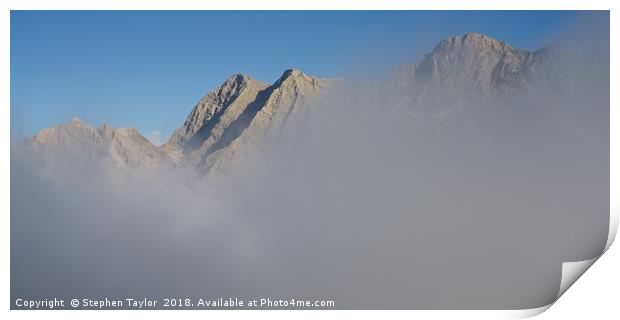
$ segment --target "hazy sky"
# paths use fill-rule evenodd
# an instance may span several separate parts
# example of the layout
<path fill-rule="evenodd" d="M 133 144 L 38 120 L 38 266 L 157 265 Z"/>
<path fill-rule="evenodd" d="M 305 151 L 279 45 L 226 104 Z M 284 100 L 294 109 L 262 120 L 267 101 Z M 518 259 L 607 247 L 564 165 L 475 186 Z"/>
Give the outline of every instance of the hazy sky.
<path fill-rule="evenodd" d="M 146 137 L 158 130 L 164 138 L 180 125 L 200 97 L 217 86 L 233 73 L 241 72 L 268 82 L 276 80 L 285 69 L 294 67 L 312 75 L 332 77 L 350 74 L 374 72 L 417 60 L 441 39 L 470 32 L 479 32 L 508 42 L 519 48 L 535 49 L 547 43 L 549 39 L 581 16 L 574 12 L 338 12 L 155 12 L 12 11 L 11 18 L 11 133 L 14 139 L 33 134 L 42 128 L 66 122 L 73 116 L 78 116 L 92 125 L 107 123 L 115 127 L 137 127 Z"/>

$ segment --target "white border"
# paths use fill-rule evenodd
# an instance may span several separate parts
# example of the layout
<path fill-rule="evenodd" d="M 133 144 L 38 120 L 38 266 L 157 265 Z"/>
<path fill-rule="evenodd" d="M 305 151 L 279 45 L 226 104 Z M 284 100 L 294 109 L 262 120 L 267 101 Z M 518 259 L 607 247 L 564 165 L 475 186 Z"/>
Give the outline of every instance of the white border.
<path fill-rule="evenodd" d="M 611 57 L 618 56 L 618 24 L 615 20 L 619 1 L 591 0 L 587 1 L 567 0 L 562 1 L 546 0 L 509 0 L 497 1 L 471 0 L 467 1 L 451 0 L 429 0 L 417 2 L 392 0 L 370 1 L 301 0 L 289 1 L 267 0 L 258 1 L 246 0 L 202 2 L 194 0 L 165 1 L 161 0 L 93 0 L 89 1 L 69 0 L 46 1 L 42 0 L 2 0 L 0 4 L 0 68 L 3 72 L 0 78 L 0 95 L 3 106 L 0 110 L 0 140 L 3 144 L 0 170 L 3 181 L 0 194 L 3 216 L 0 245 L 3 261 L 0 265 L 0 306 L 3 319 L 28 319 L 40 316 L 51 319 L 80 319 L 86 316 L 93 319 L 114 317 L 121 319 L 139 317 L 159 318 L 178 317 L 196 318 L 215 317 L 225 319 L 235 319 L 249 316 L 268 319 L 309 318 L 375 317 L 406 318 L 417 317 L 437 319 L 490 319 L 523 317 L 535 315 L 546 310 L 549 306 L 529 310 L 505 311 L 317 311 L 313 312 L 295 311 L 212 311 L 174 311 L 174 315 L 169 311 L 105 311 L 101 312 L 79 311 L 8 311 L 10 299 L 10 275 L 9 271 L 10 227 L 9 219 L 10 189 L 9 169 L 10 149 L 10 49 L 10 10 L 144 10 L 248 9 L 259 10 L 277 9 L 296 10 L 310 9 L 353 10 L 414 10 L 575 10 L 611 10 Z M 620 176 L 619 164 L 620 156 L 620 131 L 615 125 L 620 124 L 617 95 L 611 90 L 611 195 L 618 195 Z M 562 289 L 568 288 L 598 258 L 590 261 L 566 263 L 563 268 Z M 606 249 L 610 246 L 617 230 L 619 203 L 618 198 L 611 198 L 610 234 Z M 618 277 L 613 268 L 601 281 L 609 278 L 615 279 L 611 287 L 599 283 L 601 291 L 590 293 L 604 300 L 604 296 L 617 292 Z M 618 64 L 611 58 L 611 88 L 617 88 Z M 565 313 L 545 314 L 558 319 L 572 318 L 572 309 L 568 308 Z M 615 251 L 615 266 L 620 268 L 620 262 Z M 617 314 L 618 309 L 613 307 L 608 311 Z"/>

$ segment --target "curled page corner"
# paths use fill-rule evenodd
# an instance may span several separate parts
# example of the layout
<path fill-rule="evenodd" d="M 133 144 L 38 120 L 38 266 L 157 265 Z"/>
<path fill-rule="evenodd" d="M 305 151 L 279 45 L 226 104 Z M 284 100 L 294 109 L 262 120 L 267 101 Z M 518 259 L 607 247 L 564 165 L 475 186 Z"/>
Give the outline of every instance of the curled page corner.
<path fill-rule="evenodd" d="M 609 249 L 615 238 L 618 227 L 618 212 L 612 203 L 612 209 L 610 212 L 609 231 L 605 247 L 602 253 L 598 256 L 594 258 L 586 260 L 562 263 L 562 274 L 560 288 L 556 300 L 560 298 L 579 278 Z"/>
<path fill-rule="evenodd" d="M 561 279 L 560 288 L 556 300 L 560 298 L 572 284 L 574 284 L 594 263 L 600 256 L 595 258 L 586 260 L 571 262 L 566 262 L 562 264 L 562 275 Z"/>
<path fill-rule="evenodd" d="M 551 307 L 554 303 L 558 301 L 563 294 L 602 256 L 610 247 L 614 241 L 618 230 L 618 206 L 612 203 L 612 208 L 610 211 L 610 216 L 608 236 L 604 250 L 600 255 L 594 258 L 580 261 L 566 262 L 562 263 L 562 273 L 559 291 L 553 302 L 544 306 L 535 308 L 509 311 L 509 312 L 505 314 L 507 319 L 520 319 L 532 317 L 541 314 Z"/>
<path fill-rule="evenodd" d="M 550 303 L 544 306 L 529 309 L 515 310 L 506 314 L 508 319 L 518 319 L 529 318 L 541 314 L 550 308 L 567 290 L 569 288 L 596 262 L 600 256 L 590 259 L 581 261 L 569 262 L 564 262 L 562 265 L 562 273 L 559 291 L 553 302 Z"/>

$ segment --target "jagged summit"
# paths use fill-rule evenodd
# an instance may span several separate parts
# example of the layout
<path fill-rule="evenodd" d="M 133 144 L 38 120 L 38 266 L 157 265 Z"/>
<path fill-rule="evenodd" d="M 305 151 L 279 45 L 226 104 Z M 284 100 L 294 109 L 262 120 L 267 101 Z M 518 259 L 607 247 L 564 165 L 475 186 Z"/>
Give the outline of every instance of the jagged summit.
<path fill-rule="evenodd" d="M 477 33 L 468 33 L 464 35 L 456 37 L 451 37 L 443 40 L 438 43 L 433 50 L 433 53 L 436 53 L 459 49 L 466 47 L 479 50 L 487 50 L 506 51 L 513 50 L 513 47 L 506 43 L 485 35 Z"/>
<path fill-rule="evenodd" d="M 209 121 L 219 119 L 229 108 L 233 113 L 237 113 L 240 105 L 246 105 L 254 99 L 258 91 L 262 90 L 268 86 L 266 83 L 254 79 L 244 74 L 234 74 L 227 79 L 223 84 L 203 97 L 192 110 L 186 119 L 182 127 L 177 129 L 166 144 L 172 148 L 184 150 L 188 145 L 192 150 L 198 147 L 210 132 L 209 127 L 204 127 Z"/>
<path fill-rule="evenodd" d="M 275 88 L 280 86 L 287 81 L 291 82 L 310 83 L 314 85 L 320 85 L 321 82 L 325 82 L 325 80 L 310 76 L 297 69 L 287 69 L 278 80 L 274 83 L 272 87 Z"/>
<path fill-rule="evenodd" d="M 114 128 L 106 124 L 93 128 L 77 117 L 73 117 L 67 124 L 43 130 L 29 140 L 29 144 L 41 146 L 48 153 L 65 153 L 70 149 L 105 154 L 121 167 L 139 165 L 147 162 L 176 163 L 184 162 L 194 166 L 206 165 L 206 159 L 214 152 L 232 145 L 231 150 L 239 150 L 237 140 L 258 142 L 271 131 L 277 128 L 281 128 L 290 117 L 294 117 L 302 109 L 306 99 L 310 98 L 329 85 L 328 81 L 307 75 L 297 69 L 287 69 L 275 83 L 270 85 L 255 79 L 246 74 L 237 73 L 230 76 L 216 88 L 202 97 L 188 115 L 183 125 L 174 132 L 169 140 L 160 147 L 154 146 L 134 128 Z M 227 153 L 223 149 L 220 154 Z"/>
<path fill-rule="evenodd" d="M 298 69 L 287 69 L 274 84 L 269 85 L 243 74 L 235 74 L 228 78 L 224 83 L 201 99 L 188 116 L 183 126 L 175 131 L 166 146 L 184 154 L 193 158 L 192 162 L 201 162 L 196 158 L 202 158 L 215 150 L 226 146 L 239 136 L 249 127 L 256 117 L 279 118 L 288 117 L 293 106 L 299 104 L 308 96 L 312 96 L 327 85 L 327 81 L 306 75 Z"/>
<path fill-rule="evenodd" d="M 134 128 L 114 128 L 106 124 L 93 128 L 77 117 L 73 117 L 67 124 L 44 129 L 26 141 L 27 144 L 38 147 L 46 155 L 60 155 L 80 160 L 99 159 L 107 162 L 116 167 L 162 167 L 172 162 L 167 154 L 152 144 Z"/>
<path fill-rule="evenodd" d="M 98 127 L 94 128 L 84 121 L 77 116 L 73 116 L 70 120 L 66 125 L 61 125 L 46 129 L 43 130 L 39 133 L 32 137 L 32 140 L 42 139 L 47 135 L 53 135 L 53 132 L 65 131 L 86 130 L 94 132 L 101 134 L 113 135 L 118 134 L 133 135 L 142 137 L 142 134 L 135 128 L 115 128 L 108 124 L 104 123 Z"/>
<path fill-rule="evenodd" d="M 233 161 L 250 146 L 255 146 L 260 144 L 270 132 L 280 130 L 289 119 L 295 117 L 304 107 L 306 100 L 315 96 L 321 90 L 329 85 L 328 81 L 307 75 L 296 69 L 287 69 L 273 85 L 262 84 L 252 90 L 247 90 L 229 105 L 224 107 L 212 117 L 207 118 L 192 137 L 189 143 L 176 144 L 182 148 L 187 163 L 194 167 L 203 168 L 211 168 L 218 162 L 226 162 Z M 188 119 L 192 119 L 193 110 Z M 225 166 L 230 164 L 220 164 Z"/>
<path fill-rule="evenodd" d="M 253 82 L 260 82 L 253 79 L 247 75 L 243 74 L 233 74 L 223 83 L 215 90 L 208 93 L 201 101 L 204 102 L 211 100 L 215 100 L 212 101 L 222 105 L 228 103 L 230 99 L 234 99 L 240 92 Z"/>
<path fill-rule="evenodd" d="M 68 123 L 70 125 L 86 125 L 85 122 L 76 116 L 73 116 Z"/>
<path fill-rule="evenodd" d="M 293 83 L 298 86 L 306 86 L 310 89 L 314 88 L 315 89 L 328 87 L 330 80 L 322 79 L 316 77 L 310 76 L 297 69 L 286 69 L 282 75 L 269 89 L 273 91 L 279 87 L 285 86 L 288 83 Z"/>
<path fill-rule="evenodd" d="M 454 101 L 473 98 L 487 100 L 514 94 L 538 81 L 552 53 L 548 50 L 532 52 L 515 48 L 506 43 L 478 33 L 469 33 L 462 36 L 448 38 L 439 42 L 430 53 L 417 63 L 400 67 L 395 73 L 393 87 L 417 97 L 420 104 L 443 104 L 454 105 Z"/>
<path fill-rule="evenodd" d="M 235 73 L 226 79 L 222 85 L 220 87 L 226 88 L 231 86 L 238 85 L 242 85 L 252 80 L 252 79 L 249 75 L 241 73 Z"/>
<path fill-rule="evenodd" d="M 310 78 L 298 69 L 288 69 L 286 70 L 285 70 L 279 80 L 285 80 L 289 78 L 298 79 L 302 78 L 306 79 Z"/>
<path fill-rule="evenodd" d="M 312 97 L 317 94 L 319 90 L 323 89 L 329 86 L 329 80 L 322 79 L 310 76 L 297 69 L 287 69 L 283 74 L 274 84 L 265 90 L 265 102 L 260 111 L 270 118 L 288 117 L 291 113 L 297 104 L 301 105 L 306 98 Z M 283 121 L 286 119 L 279 119 Z"/>

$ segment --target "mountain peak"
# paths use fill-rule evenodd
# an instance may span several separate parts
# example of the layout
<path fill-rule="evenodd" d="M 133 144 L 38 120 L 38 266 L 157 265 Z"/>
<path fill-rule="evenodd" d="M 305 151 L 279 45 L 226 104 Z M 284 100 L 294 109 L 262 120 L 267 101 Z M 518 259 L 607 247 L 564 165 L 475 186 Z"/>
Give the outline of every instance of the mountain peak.
<path fill-rule="evenodd" d="M 298 69 L 290 68 L 292 69 L 289 69 L 285 70 L 282 76 L 283 78 L 288 77 L 304 77 L 306 76 L 303 72 Z"/>
<path fill-rule="evenodd" d="M 223 82 L 220 86 L 203 97 L 199 103 L 205 106 L 210 105 L 222 107 L 230 103 L 230 101 L 235 99 L 251 82 L 259 82 L 251 78 L 247 75 L 238 73 L 232 75 Z M 215 110 L 211 111 L 215 113 Z"/>
<path fill-rule="evenodd" d="M 268 85 L 262 81 L 256 80 L 245 74 L 240 73 L 236 73 L 227 78 L 222 84 L 215 89 L 211 91 L 198 102 L 187 117 L 182 127 L 178 128 L 173 134 L 167 143 L 179 147 L 183 149 L 189 143 L 191 148 L 199 147 L 203 141 L 220 119 L 227 111 L 232 106 L 232 114 L 237 115 L 243 111 L 238 108 L 239 105 L 247 105 L 254 99 L 259 91 L 265 89 Z"/>
<path fill-rule="evenodd" d="M 247 86 L 249 82 L 256 81 L 251 78 L 247 75 L 239 73 L 236 73 L 227 78 L 217 89 L 210 92 L 207 96 L 203 97 L 203 100 L 208 97 L 216 98 L 222 102 L 227 99 L 237 94 L 241 90 Z"/>
<path fill-rule="evenodd" d="M 494 42 L 498 42 L 498 40 L 486 35 L 474 32 L 469 32 L 462 36 L 463 41 L 479 41 Z"/>
<path fill-rule="evenodd" d="M 506 43 L 485 35 L 479 33 L 471 32 L 464 35 L 445 39 L 438 43 L 433 50 L 433 53 L 443 53 L 457 49 L 468 48 L 478 50 L 489 50 L 506 52 L 514 50 L 514 48 Z"/>
<path fill-rule="evenodd" d="M 75 116 L 71 118 L 67 125 L 69 126 L 76 127 L 88 127 L 88 125 L 78 117 Z"/>
<path fill-rule="evenodd" d="M 395 86 L 401 90 L 407 90 L 409 94 L 417 94 L 422 99 L 416 103 L 430 105 L 453 105 L 464 97 L 470 99 L 483 100 L 494 103 L 510 95 L 518 94 L 535 82 L 535 78 L 539 76 L 550 57 L 550 50 L 542 50 L 537 53 L 515 48 L 506 43 L 478 33 L 468 33 L 463 35 L 444 39 L 437 44 L 431 53 L 415 64 L 401 67 L 396 73 L 397 82 Z"/>
<path fill-rule="evenodd" d="M 293 80 L 305 80 L 310 81 L 312 78 L 301 71 L 297 69 L 288 69 L 284 71 L 282 75 L 276 83 L 281 83 L 285 81 L 290 79 Z"/>
<path fill-rule="evenodd" d="M 237 164 L 239 155 L 249 146 L 260 146 L 263 140 L 304 119 L 309 109 L 314 107 L 308 102 L 323 92 L 338 91 L 336 79 L 322 79 L 308 75 L 297 69 L 291 68 L 284 71 L 276 82 L 270 85 L 242 73 L 231 74 L 225 81 L 202 97 L 187 116 L 182 126 L 176 129 L 164 146 L 158 149 L 153 146 L 135 129 L 114 129 L 106 125 L 93 129 L 78 118 L 73 118 L 68 124 L 44 130 L 32 139 L 35 143 L 46 144 L 53 148 L 70 144 L 79 145 L 98 144 L 104 149 L 113 144 L 119 163 L 135 163 L 144 162 L 152 155 L 166 162 L 170 159 L 174 162 L 185 164 L 210 171 L 216 163 L 223 169 Z M 410 105 L 417 118 L 432 124 L 450 115 L 459 113 L 469 105 L 487 105 L 494 108 L 508 96 L 520 94 L 543 76 L 554 48 L 545 48 L 532 52 L 514 48 L 505 43 L 479 33 L 468 33 L 440 41 L 430 53 L 416 63 L 400 67 L 383 93 L 395 97 L 394 104 Z M 134 148 L 137 155 L 128 162 L 124 159 Z M 167 154 L 159 155 L 160 150 Z"/>
<path fill-rule="evenodd" d="M 295 84 L 295 86 L 299 85 L 306 86 L 306 85 L 323 87 L 327 85 L 327 80 L 321 79 L 308 75 L 297 69 L 287 69 L 278 80 L 274 83 L 272 87 L 275 88 L 281 87 L 288 83 Z"/>
<path fill-rule="evenodd" d="M 222 86 L 224 86 L 228 84 L 243 84 L 248 82 L 253 79 L 249 76 L 245 74 L 241 73 L 235 73 L 226 79 Z"/>

